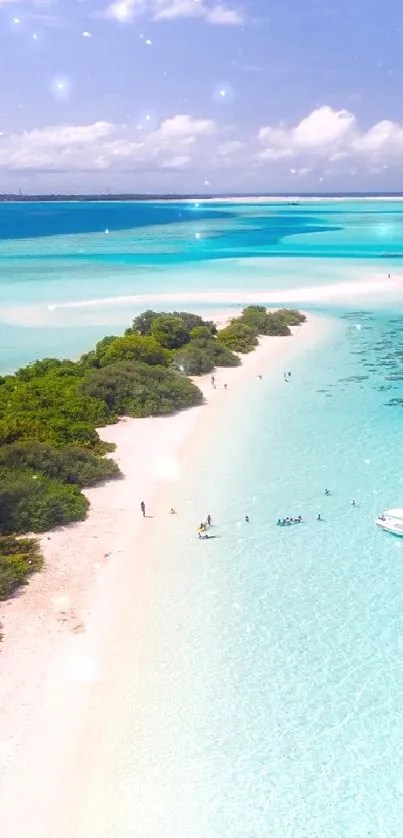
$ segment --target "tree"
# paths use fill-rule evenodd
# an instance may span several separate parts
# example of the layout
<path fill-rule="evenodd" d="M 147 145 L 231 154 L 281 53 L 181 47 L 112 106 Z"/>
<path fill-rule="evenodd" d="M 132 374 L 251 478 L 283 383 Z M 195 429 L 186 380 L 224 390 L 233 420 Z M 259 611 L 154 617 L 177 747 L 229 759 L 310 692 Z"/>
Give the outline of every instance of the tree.
<path fill-rule="evenodd" d="M 240 358 L 231 351 L 225 346 L 217 340 L 213 339 L 211 343 L 214 354 L 215 365 L 218 367 L 234 367 L 239 366 L 241 362 Z"/>
<path fill-rule="evenodd" d="M 253 350 L 258 345 L 258 341 L 255 330 L 251 328 L 239 319 L 233 319 L 227 327 L 218 332 L 217 341 L 232 351 L 243 353 L 247 353 Z"/>
<path fill-rule="evenodd" d="M 136 334 L 130 334 L 120 338 L 117 338 L 108 344 L 104 353 L 99 356 L 100 366 L 104 366 L 121 361 L 137 361 L 153 365 L 157 365 L 168 366 L 170 359 L 170 355 L 168 351 L 162 348 L 160 344 L 152 337 L 142 337 Z"/>
<path fill-rule="evenodd" d="M 202 403 L 203 399 L 202 393 L 190 380 L 176 372 L 162 367 L 130 362 L 119 362 L 99 370 L 95 370 L 88 374 L 82 385 L 83 391 L 90 396 L 104 401 L 110 410 L 122 415 L 137 417 L 169 414 Z"/>
<path fill-rule="evenodd" d="M 195 340 L 199 340 L 209 341 L 212 337 L 212 333 L 210 328 L 206 325 L 199 325 L 192 328 L 189 333 L 189 337 L 191 341 Z"/>
<path fill-rule="evenodd" d="M 90 503 L 75 485 L 62 485 L 57 481 L 23 472 L 15 472 L 2 468 L 0 476 L 0 533 L 5 534 L 34 532 L 39 533 L 75 521 L 79 521 L 85 518 Z"/>
<path fill-rule="evenodd" d="M 283 317 L 288 326 L 293 326 L 300 325 L 306 321 L 306 315 L 298 310 L 296 309 L 279 309 L 277 313 Z"/>
<path fill-rule="evenodd" d="M 178 350 L 175 354 L 173 362 L 174 367 L 186 375 L 199 376 L 211 372 L 215 366 L 214 352 L 208 345 L 197 347 L 194 342 L 190 343 Z"/>
<path fill-rule="evenodd" d="M 156 341 L 163 347 L 167 349 L 175 349 L 179 348 L 187 343 L 189 339 L 189 332 L 183 320 L 180 316 L 173 314 L 164 314 L 157 317 L 152 323 L 151 332 Z"/>
<path fill-rule="evenodd" d="M 77 447 L 57 448 L 45 443 L 33 441 L 12 444 L 0 447 L 0 469 L 18 470 L 55 479 L 64 484 L 75 484 L 81 487 L 93 486 L 110 479 L 115 479 L 120 476 L 120 469 L 113 460 L 101 458 L 82 448 Z"/>
<path fill-rule="evenodd" d="M 157 317 L 161 316 L 161 313 L 158 313 L 151 310 L 146 310 L 146 311 L 137 316 L 133 321 L 132 326 L 125 331 L 125 335 L 134 333 L 143 336 L 147 336 L 151 335 L 152 324 Z"/>
<path fill-rule="evenodd" d="M 46 358 L 34 362 L 23 368 L 20 368 L 15 374 L 15 378 L 28 381 L 46 376 L 50 373 L 58 377 L 69 376 L 76 376 L 80 375 L 80 368 L 75 362 L 68 360 L 63 360 L 55 358 Z"/>
<path fill-rule="evenodd" d="M 254 330 L 255 330 L 256 334 L 266 334 L 267 312 L 265 306 L 256 305 L 252 305 L 243 309 L 242 316 L 241 318 L 244 323 Z"/>
<path fill-rule="evenodd" d="M 291 332 L 289 327 L 285 319 L 279 311 L 273 312 L 268 312 L 266 316 L 266 329 L 264 333 L 265 335 L 274 336 L 290 336 Z"/>

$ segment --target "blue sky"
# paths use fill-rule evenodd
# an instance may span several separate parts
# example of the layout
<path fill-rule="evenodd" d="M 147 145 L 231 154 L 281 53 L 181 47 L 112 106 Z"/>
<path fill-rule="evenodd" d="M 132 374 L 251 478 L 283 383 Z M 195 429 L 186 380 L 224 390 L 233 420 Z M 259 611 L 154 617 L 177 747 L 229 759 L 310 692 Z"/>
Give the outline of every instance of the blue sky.
<path fill-rule="evenodd" d="M 135 0 L 0 0 L 0 190 L 46 191 L 195 191 L 200 192 L 251 191 L 401 190 L 403 150 L 403 60 L 403 16 L 395 0 Z"/>

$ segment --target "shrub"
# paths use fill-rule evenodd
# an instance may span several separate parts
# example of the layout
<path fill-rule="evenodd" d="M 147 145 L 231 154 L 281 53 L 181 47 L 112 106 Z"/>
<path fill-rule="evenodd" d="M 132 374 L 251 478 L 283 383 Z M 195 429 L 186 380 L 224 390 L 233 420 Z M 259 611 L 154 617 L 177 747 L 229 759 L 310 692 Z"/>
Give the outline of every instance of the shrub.
<path fill-rule="evenodd" d="M 188 342 L 189 338 L 189 331 L 185 324 L 184 320 L 178 315 L 174 314 L 162 314 L 152 321 L 151 334 L 160 345 L 167 349 L 175 349 L 179 348 Z"/>
<path fill-rule="evenodd" d="M 247 353 L 251 351 L 258 345 L 258 341 L 255 330 L 238 319 L 233 319 L 230 324 L 219 332 L 217 337 L 217 341 L 222 344 L 231 351 L 243 353 Z"/>
<path fill-rule="evenodd" d="M 241 321 L 255 330 L 257 334 L 273 336 L 278 335 L 282 335 L 286 336 L 291 334 L 290 329 L 287 327 L 298 325 L 306 320 L 306 316 L 295 309 L 280 309 L 272 312 L 266 311 L 265 306 L 249 306 L 243 310 Z"/>
<path fill-rule="evenodd" d="M 89 505 L 88 501 L 76 486 L 70 485 L 63 485 L 56 481 L 38 476 L 35 480 L 35 475 L 29 472 L 14 472 L 8 469 L 1 469 L 0 478 L 0 533 L 4 534 L 33 532 L 37 533 L 73 522 L 83 520 L 86 516 Z"/>
<path fill-rule="evenodd" d="M 252 305 L 245 308 L 242 313 L 241 320 L 258 334 L 262 335 L 266 334 L 267 312 L 266 308 L 264 306 L 256 305 Z"/>
<path fill-rule="evenodd" d="M 306 315 L 298 310 L 296 309 L 279 309 L 277 313 L 283 317 L 286 322 L 288 326 L 295 326 L 305 322 L 306 320 Z"/>
<path fill-rule="evenodd" d="M 8 444 L 21 440 L 36 440 L 58 446 L 69 445 L 78 445 L 101 452 L 106 450 L 94 428 L 114 419 L 108 412 L 104 403 L 86 396 L 79 390 L 80 378 L 66 376 L 59 378 L 53 374 L 27 381 L 21 381 L 15 377 L 0 389 L 0 444 Z"/>
<path fill-rule="evenodd" d="M 37 441 L 47 443 L 56 447 L 73 445 L 91 450 L 99 454 L 114 450 L 114 446 L 101 441 L 92 424 L 83 422 L 72 422 L 56 416 L 47 418 L 41 415 L 37 416 L 33 413 L 22 416 L 6 416 L 0 420 L 0 445 L 5 445 L 20 441 Z"/>
<path fill-rule="evenodd" d="M 200 346 L 194 345 L 197 343 L 192 341 L 181 349 L 176 352 L 173 362 L 174 367 L 178 369 L 186 375 L 202 375 L 211 372 L 215 366 L 215 361 L 214 352 L 208 344 Z"/>
<path fill-rule="evenodd" d="M 121 415 L 140 417 L 169 414 L 201 403 L 203 399 L 202 393 L 193 383 L 176 372 L 162 367 L 130 362 L 120 362 L 89 373 L 82 384 L 83 393 L 104 401 L 109 410 Z"/>
<path fill-rule="evenodd" d="M 106 348 L 103 354 L 99 356 L 100 366 L 104 366 L 121 361 L 138 361 L 146 364 L 168 366 L 170 359 L 170 353 L 165 349 L 152 337 L 144 337 L 134 334 L 130 334 L 123 337 L 114 339 Z"/>
<path fill-rule="evenodd" d="M 279 312 L 268 312 L 266 316 L 266 326 L 264 334 L 270 336 L 287 336 L 291 335 L 290 329 L 286 321 Z"/>
<path fill-rule="evenodd" d="M 132 326 L 125 330 L 125 335 L 133 334 L 137 334 L 143 336 L 147 336 L 151 335 L 152 325 L 155 319 L 161 315 L 161 313 L 158 313 L 151 310 L 146 310 L 146 311 L 137 316 L 133 321 Z"/>
<path fill-rule="evenodd" d="M 55 358 L 46 358 L 34 362 L 25 367 L 18 370 L 15 374 L 16 378 L 25 381 L 29 381 L 36 378 L 43 378 L 51 373 L 55 376 L 59 377 L 68 376 L 76 376 L 80 375 L 80 370 L 79 365 L 72 361 L 68 360 L 62 360 Z"/>
<path fill-rule="evenodd" d="M 198 328 L 208 329 L 210 335 L 215 334 L 217 330 L 214 323 L 211 321 L 204 321 L 202 316 L 187 312 L 176 312 L 176 311 L 172 313 L 182 319 L 189 334 L 194 330 Z"/>
<path fill-rule="evenodd" d="M 26 583 L 31 574 L 41 569 L 43 562 L 38 543 L 35 539 L 19 538 L 12 536 L 4 536 L 0 538 L 0 600 L 8 599 L 20 586 Z"/>
<path fill-rule="evenodd" d="M 219 367 L 232 367 L 239 366 L 241 362 L 240 358 L 228 349 L 225 345 L 221 343 L 217 340 L 213 340 L 211 343 L 214 354 L 215 365 Z"/>
<path fill-rule="evenodd" d="M 33 474 L 55 479 L 64 484 L 75 484 L 82 488 L 95 485 L 106 480 L 115 479 L 120 476 L 120 469 L 113 460 L 105 459 L 96 456 L 83 448 L 71 447 L 57 449 L 41 442 L 25 442 L 0 447 L 0 468 L 29 471 Z"/>
<path fill-rule="evenodd" d="M 189 334 L 190 338 L 190 341 L 197 340 L 202 340 L 207 341 L 212 338 L 212 332 L 208 325 L 198 325 L 191 329 Z"/>

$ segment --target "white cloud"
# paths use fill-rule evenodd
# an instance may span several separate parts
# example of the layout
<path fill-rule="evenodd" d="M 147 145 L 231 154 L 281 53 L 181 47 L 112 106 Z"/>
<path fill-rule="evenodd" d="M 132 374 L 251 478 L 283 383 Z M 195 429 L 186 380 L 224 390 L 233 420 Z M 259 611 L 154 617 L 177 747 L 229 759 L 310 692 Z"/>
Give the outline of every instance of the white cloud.
<path fill-rule="evenodd" d="M 0 145 L 0 169 L 4 171 L 92 171 L 112 169 L 116 171 L 144 166 L 155 168 L 183 169 L 192 162 L 192 152 L 199 158 L 204 143 L 209 144 L 216 131 L 216 124 L 211 120 L 194 118 L 186 114 L 180 114 L 162 121 L 158 128 L 148 133 L 136 131 L 132 132 L 124 126 L 117 126 L 109 122 L 101 121 L 88 125 L 75 126 L 69 125 L 51 126 L 24 132 L 20 134 L 2 135 Z"/>
<path fill-rule="evenodd" d="M 225 158 L 230 157 L 243 148 L 243 143 L 238 140 L 230 140 L 219 144 L 217 148 L 217 156 Z"/>
<path fill-rule="evenodd" d="M 258 140 L 262 148 L 259 154 L 260 161 L 270 161 L 296 157 L 326 157 L 328 161 L 335 163 L 349 157 L 355 156 L 366 158 L 380 155 L 395 156 L 403 153 L 403 126 L 385 119 L 366 130 L 361 129 L 354 114 L 346 110 L 335 110 L 325 105 L 316 109 L 293 127 L 288 128 L 284 124 L 262 127 L 258 134 Z"/>
<path fill-rule="evenodd" d="M 362 183 L 367 183 L 369 177 L 389 167 L 389 171 L 403 169 L 403 126 L 386 119 L 363 129 L 353 113 L 324 106 L 317 109 L 293 126 L 265 125 L 259 132 L 238 137 L 233 126 L 219 126 L 211 119 L 196 117 L 186 113 L 169 116 L 150 130 L 103 121 L 85 125 L 52 125 L 0 136 L 0 167 L 2 186 L 19 187 L 21 175 L 25 174 L 31 184 L 34 175 L 39 184 L 48 183 L 58 187 L 81 189 L 86 177 L 98 190 L 105 182 L 104 176 L 107 172 L 110 186 L 118 183 L 126 189 L 129 172 L 133 174 L 132 186 L 141 183 L 157 191 L 167 185 L 186 191 L 191 183 L 198 191 L 207 180 L 211 189 L 260 189 L 263 182 L 271 184 L 272 189 L 285 188 L 295 182 L 319 184 L 324 177 L 329 184 L 334 177 L 348 189 L 349 176 L 354 172 L 362 176 Z"/>
<path fill-rule="evenodd" d="M 177 138 L 181 140 L 192 138 L 196 136 L 212 134 L 216 129 L 215 123 L 211 120 L 195 119 L 186 113 L 169 118 L 162 122 L 158 131 L 161 138 Z"/>
<path fill-rule="evenodd" d="M 146 14 L 156 21 L 180 18 L 199 18 L 211 24 L 226 26 L 234 26 L 241 25 L 244 21 L 241 11 L 228 6 L 218 0 L 115 0 L 106 7 L 103 13 L 104 17 L 116 20 L 121 23 L 130 22 Z"/>
<path fill-rule="evenodd" d="M 161 165 L 161 169 L 182 169 L 187 167 L 191 163 L 192 159 L 190 156 L 182 155 L 178 155 L 171 158 L 165 159 Z"/>

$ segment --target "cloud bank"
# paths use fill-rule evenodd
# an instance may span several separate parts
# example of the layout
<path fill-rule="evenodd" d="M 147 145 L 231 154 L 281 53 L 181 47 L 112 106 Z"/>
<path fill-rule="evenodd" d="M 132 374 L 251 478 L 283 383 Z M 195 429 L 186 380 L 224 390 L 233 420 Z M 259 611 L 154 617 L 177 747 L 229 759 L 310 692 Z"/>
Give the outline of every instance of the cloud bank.
<path fill-rule="evenodd" d="M 288 128 L 282 124 L 262 127 L 257 135 L 261 147 L 260 160 L 267 161 L 306 156 L 321 158 L 326 157 L 330 163 L 346 158 L 374 158 L 382 156 L 386 158 L 399 156 L 403 151 L 403 126 L 388 120 L 382 120 L 366 130 L 360 129 L 355 115 L 347 110 L 335 110 L 325 105 L 316 109 L 294 126 Z"/>
<path fill-rule="evenodd" d="M 344 109 L 335 110 L 325 105 L 314 110 L 293 127 L 280 124 L 265 125 L 250 135 L 239 136 L 234 126 L 219 125 L 212 119 L 187 113 L 174 115 L 162 120 L 155 129 L 147 131 L 138 126 L 118 125 L 102 120 L 86 125 L 51 125 L 20 133 L 3 134 L 0 138 L 0 166 L 1 182 L 18 184 L 22 175 L 35 176 L 37 182 L 46 175 L 46 184 L 52 176 L 56 186 L 58 175 L 75 176 L 92 175 L 108 173 L 108 183 L 123 183 L 127 174 L 133 174 L 134 179 L 127 181 L 132 189 L 139 182 L 153 191 L 163 189 L 171 172 L 172 188 L 186 191 L 188 184 L 220 188 L 261 191 L 288 188 L 291 180 L 313 184 L 344 175 L 348 184 L 351 176 L 361 172 L 366 183 L 369 175 L 377 175 L 389 167 L 394 171 L 400 170 L 403 157 L 403 125 L 385 119 L 363 130 L 353 112 Z"/>

